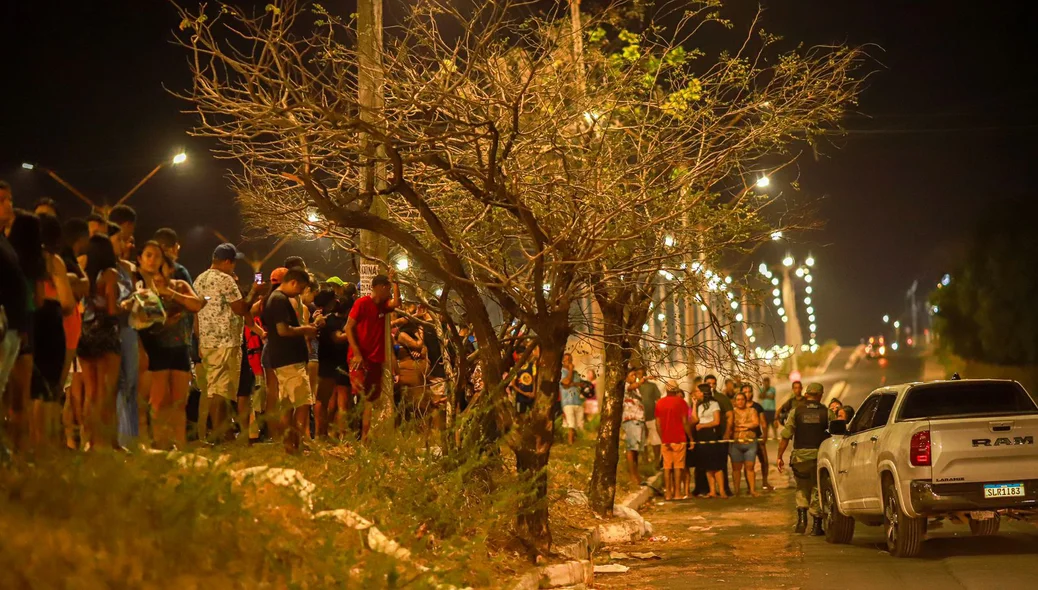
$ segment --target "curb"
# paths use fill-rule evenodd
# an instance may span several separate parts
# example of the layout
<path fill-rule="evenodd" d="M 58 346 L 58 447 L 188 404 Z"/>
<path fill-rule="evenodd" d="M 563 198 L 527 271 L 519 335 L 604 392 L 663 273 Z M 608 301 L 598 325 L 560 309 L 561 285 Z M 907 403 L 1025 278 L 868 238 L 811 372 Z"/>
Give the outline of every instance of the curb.
<path fill-rule="evenodd" d="M 622 500 L 614 505 L 614 514 L 625 519 L 619 522 L 598 525 L 590 529 L 576 542 L 555 548 L 557 552 L 569 558 L 567 562 L 537 568 L 520 576 L 517 582 L 511 587 L 515 590 L 534 590 L 540 588 L 589 585 L 593 583 L 594 571 L 592 556 L 601 545 L 630 542 L 652 533 L 651 524 L 643 519 L 636 510 L 652 498 L 656 492 L 652 488 L 659 485 L 663 477 L 662 472 L 658 472 L 648 479 L 648 485 L 628 495 Z"/>

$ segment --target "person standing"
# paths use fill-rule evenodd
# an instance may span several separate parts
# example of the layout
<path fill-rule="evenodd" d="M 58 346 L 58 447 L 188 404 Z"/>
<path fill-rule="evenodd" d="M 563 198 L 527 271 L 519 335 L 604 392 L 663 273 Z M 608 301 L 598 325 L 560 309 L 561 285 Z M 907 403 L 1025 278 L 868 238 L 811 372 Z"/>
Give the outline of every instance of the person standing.
<path fill-rule="evenodd" d="M 324 324 L 318 332 L 318 357 L 319 379 L 314 409 L 316 437 L 320 440 L 327 440 L 329 435 L 329 410 L 334 401 L 339 401 L 335 395 L 337 386 L 348 384 L 348 380 L 343 380 L 344 372 L 348 374 L 347 358 L 348 354 L 348 341 L 345 333 L 346 315 L 340 312 L 340 302 L 333 290 L 321 290 L 313 299 L 317 310 L 313 316 L 316 321 L 323 318 Z"/>
<path fill-rule="evenodd" d="M 572 354 L 567 353 L 563 355 L 560 385 L 560 391 L 563 419 L 563 426 L 567 431 L 567 439 L 569 444 L 574 444 L 577 430 L 583 430 L 584 423 L 583 400 L 579 386 L 581 379 L 575 369 Z"/>
<path fill-rule="evenodd" d="M 236 403 L 241 368 L 242 341 L 244 326 L 251 317 L 248 310 L 264 289 L 255 283 L 246 298 L 241 296 L 234 273 L 235 264 L 242 256 L 233 244 L 225 243 L 214 248 L 210 268 L 200 274 L 194 282 L 196 294 L 206 302 L 197 315 L 200 354 L 206 377 L 206 391 L 202 391 L 200 406 L 214 399 L 218 402 L 211 406 L 208 413 L 212 418 L 214 432 L 226 439 L 233 437 L 228 422 L 228 403 Z M 238 403 L 238 420 L 243 432 L 248 432 L 249 404 Z M 267 336 L 259 327 L 248 326 L 262 338 Z M 204 426 L 199 424 L 200 433 Z"/>
<path fill-rule="evenodd" d="M 766 439 L 770 438 L 772 431 L 777 435 L 778 430 L 775 425 L 776 403 L 776 389 L 772 386 L 770 377 L 765 376 L 762 380 L 762 384 L 760 390 L 759 403 L 764 412 L 765 417 L 767 424 L 763 437 Z"/>
<path fill-rule="evenodd" d="M 310 284 L 308 272 L 294 267 L 285 273 L 277 289 L 269 295 L 264 306 L 262 318 L 268 337 L 268 360 L 277 380 L 278 392 L 282 407 L 282 419 L 283 439 L 286 452 L 293 454 L 300 450 L 302 442 L 302 433 L 306 431 L 309 420 L 310 400 L 310 387 L 307 366 L 309 355 L 306 339 L 316 337 L 318 328 L 323 326 L 323 320 L 316 325 L 303 325 L 291 299 L 300 296 Z"/>
<path fill-rule="evenodd" d="M 84 302 L 83 327 L 76 354 L 81 364 L 84 390 L 82 435 L 81 440 L 84 449 L 111 441 L 113 447 L 118 447 L 118 433 L 116 419 L 121 347 L 119 321 L 119 263 L 116 251 L 117 234 L 111 239 L 102 234 L 90 236 L 86 252 L 86 273 L 90 283 L 89 293 Z"/>
<path fill-rule="evenodd" d="M 58 343 L 63 358 L 64 342 L 60 305 L 56 310 L 44 301 L 45 283 L 52 278 L 47 259 L 44 254 L 39 220 L 37 216 L 25 210 L 15 210 L 8 236 L 9 242 L 16 254 L 28 295 L 24 311 L 31 317 L 26 338 L 22 340 L 7 389 L 6 394 L 10 438 L 16 450 L 26 448 L 27 444 L 37 442 L 32 438 L 31 418 L 31 392 L 37 365 L 37 354 L 43 359 L 45 365 L 52 365 L 56 350 L 52 330 L 55 326 L 62 331 L 62 337 Z M 56 324 L 52 321 L 56 312 L 58 320 Z M 44 329 L 44 333 L 39 333 L 37 329 Z"/>
<path fill-rule="evenodd" d="M 369 433 L 373 403 L 382 395 L 382 376 L 385 359 L 385 342 L 386 316 L 400 305 L 400 294 L 394 271 L 390 270 L 389 275 L 377 275 L 372 279 L 371 294 L 358 298 L 350 311 L 346 327 L 346 333 L 349 344 L 349 361 L 351 386 L 358 395 L 364 399 L 361 440 L 366 441 Z"/>
<path fill-rule="evenodd" d="M 719 427 L 720 440 L 732 440 L 733 432 L 733 414 L 734 406 L 732 398 L 735 394 L 734 383 L 731 379 L 726 379 L 724 392 L 718 392 L 716 387 L 717 379 L 714 375 L 708 375 L 705 381 L 710 385 L 713 393 L 713 399 L 721 409 L 721 421 Z M 720 443 L 724 450 L 724 455 L 726 459 L 722 468 L 723 475 L 724 493 L 728 496 L 733 495 L 730 487 L 727 460 L 730 442 Z"/>
<path fill-rule="evenodd" d="M 167 449 L 174 444 L 184 447 L 187 442 L 186 408 L 191 376 L 191 338 L 193 319 L 184 317 L 201 310 L 205 303 L 187 282 L 174 278 L 174 267 L 157 242 L 148 240 L 142 247 L 137 276 L 137 288 L 150 290 L 161 299 L 166 315 L 165 321 L 138 332 L 147 352 L 150 391 L 146 392 L 153 413 L 151 422 L 154 442 L 158 448 Z"/>
<path fill-rule="evenodd" d="M 687 499 L 688 473 L 685 467 L 687 442 L 692 436 L 692 430 L 689 418 L 689 407 L 676 380 L 667 381 L 666 396 L 657 402 L 655 410 L 655 423 L 661 443 L 662 458 L 665 481 L 665 500 Z"/>
<path fill-rule="evenodd" d="M 653 448 L 653 460 L 658 464 L 662 462 L 661 453 L 661 443 L 655 420 L 655 406 L 661 396 L 659 389 L 652 381 L 648 380 L 645 370 L 643 368 L 638 370 L 638 382 L 637 386 L 640 392 L 645 414 L 646 436 L 646 446 Z"/>
<path fill-rule="evenodd" d="M 150 383 L 140 384 L 140 375 L 147 373 L 148 359 L 135 329 L 129 325 L 127 303 L 134 293 L 134 275 L 137 269 L 131 261 L 134 247 L 134 238 L 137 216 L 135 210 L 125 205 L 118 205 L 109 212 L 108 235 L 119 258 L 118 273 L 119 301 L 122 312 L 118 315 L 121 346 L 119 384 L 116 408 L 119 427 L 119 440 L 121 445 L 127 446 L 131 440 L 139 436 L 139 391 L 149 391 Z"/>
<path fill-rule="evenodd" d="M 645 412 L 639 387 L 638 369 L 632 369 L 628 372 L 626 392 L 623 402 L 622 422 L 621 429 L 625 443 L 628 472 L 632 482 L 636 485 L 642 485 L 646 482 L 641 479 L 638 468 L 638 457 L 645 445 Z"/>
<path fill-rule="evenodd" d="M 41 213 L 37 218 L 47 272 L 47 276 L 40 285 L 43 291 L 43 300 L 34 317 L 34 331 L 36 338 L 31 394 L 33 400 L 30 433 L 34 446 L 57 446 L 60 439 L 61 425 L 61 413 L 65 374 L 65 362 L 68 355 L 68 344 L 71 334 L 66 334 L 65 317 L 72 317 L 76 310 L 77 303 L 73 292 L 65 262 L 60 255 L 63 244 L 61 224 L 56 217 L 48 213 Z"/>
<path fill-rule="evenodd" d="M 744 470 L 745 471 L 750 495 L 754 497 L 758 497 L 755 487 L 755 465 L 758 449 L 758 443 L 761 417 L 759 412 L 747 402 L 752 396 L 744 391 L 751 388 L 747 385 L 744 390 L 735 396 L 733 415 L 733 438 L 736 442 L 730 444 L 729 452 L 733 469 L 734 481 L 734 495 L 738 497 Z"/>
<path fill-rule="evenodd" d="M 804 402 L 803 386 L 800 380 L 791 383 L 792 392 L 789 398 L 779 407 L 776 424 L 776 430 L 781 430 L 785 424 L 790 413 L 793 408 L 800 405 Z"/>
<path fill-rule="evenodd" d="M 509 383 L 508 387 L 509 393 L 516 407 L 517 413 L 522 414 L 532 410 L 536 401 L 537 375 L 539 355 L 539 347 L 530 343 L 518 347 L 514 354 L 514 362 L 518 363 L 526 353 L 527 349 L 532 346 L 527 360 L 519 366 L 514 377 Z"/>
<path fill-rule="evenodd" d="M 14 211 L 11 188 L 7 182 L 0 180 L 0 278 L 0 358 L 0 415 L 5 415 L 9 398 L 6 391 L 10 378 L 14 375 L 19 351 L 23 343 L 28 343 L 28 335 L 31 325 L 31 316 L 29 312 L 29 299 L 31 295 L 28 289 L 28 283 L 20 267 L 17 253 L 7 238 L 7 232 L 14 220 Z M 23 369 L 31 370 L 30 360 L 23 362 Z M 15 377 L 24 379 L 24 373 Z"/>
<path fill-rule="evenodd" d="M 753 386 L 749 383 L 744 383 L 741 387 L 740 392 L 747 401 L 747 406 L 753 408 L 757 413 L 757 424 L 754 429 L 754 433 L 756 438 L 757 450 L 756 456 L 758 461 L 761 465 L 762 477 L 762 489 L 766 491 L 772 491 L 773 489 L 769 483 L 769 475 L 770 467 L 767 449 L 767 440 L 764 435 L 768 428 L 768 421 L 763 408 L 758 402 L 753 401 Z M 752 465 L 748 475 L 753 472 Z M 753 488 L 752 483 L 749 487 Z"/>
<path fill-rule="evenodd" d="M 790 463 L 796 482 L 797 523 L 794 531 L 800 535 L 807 530 L 807 516 L 809 511 L 814 520 L 810 535 L 819 536 L 824 534 L 821 521 L 817 488 L 817 465 L 818 447 L 829 437 L 828 424 L 833 417 L 828 409 L 819 402 L 825 392 L 821 383 L 812 383 L 808 386 L 803 405 L 792 409 L 781 433 L 778 451 L 777 468 L 781 474 L 784 468 L 783 456 L 790 440 L 793 439 L 793 450 L 791 454 Z"/>
<path fill-rule="evenodd" d="M 694 447 L 696 474 L 698 480 L 702 473 L 709 491 L 697 492 L 698 496 L 713 498 L 719 497 L 725 499 L 729 497 L 724 485 L 724 470 L 727 464 L 727 446 L 717 442 L 721 439 L 721 423 L 723 413 L 718 403 L 714 398 L 713 391 L 709 384 L 710 376 L 700 385 L 690 419 L 694 429 Z"/>
<path fill-rule="evenodd" d="M 179 262 L 179 255 L 181 248 L 177 232 L 171 228 L 165 227 L 157 230 L 152 239 L 160 245 L 164 254 L 171 262 L 173 266 L 173 278 L 187 283 L 192 284 L 193 280 L 189 270 Z"/>

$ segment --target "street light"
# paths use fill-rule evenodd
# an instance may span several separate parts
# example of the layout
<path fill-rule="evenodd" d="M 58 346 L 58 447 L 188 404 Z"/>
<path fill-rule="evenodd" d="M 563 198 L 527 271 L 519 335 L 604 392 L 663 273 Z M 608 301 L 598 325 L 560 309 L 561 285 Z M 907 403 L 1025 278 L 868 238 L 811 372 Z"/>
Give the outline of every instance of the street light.
<path fill-rule="evenodd" d="M 186 162 L 187 158 L 187 154 L 183 152 L 180 152 L 173 157 L 172 162 L 173 165 L 178 165 Z"/>
<path fill-rule="evenodd" d="M 770 185 L 770 180 L 767 175 L 763 175 L 756 180 L 756 186 L 761 189 L 766 188 Z"/>
<path fill-rule="evenodd" d="M 889 323 L 890 319 L 889 315 L 887 315 L 885 314 L 882 318 L 883 323 Z"/>
<path fill-rule="evenodd" d="M 21 165 L 22 168 L 28 170 L 33 170 L 35 167 L 32 163 L 24 162 Z"/>
<path fill-rule="evenodd" d="M 783 260 L 782 262 L 785 267 L 791 267 L 793 266 L 795 262 L 791 255 L 787 255 Z"/>
<path fill-rule="evenodd" d="M 813 267 L 815 263 L 815 259 L 811 256 L 810 256 L 805 260 L 805 264 L 810 267 Z"/>
<path fill-rule="evenodd" d="M 409 267 L 409 261 L 406 256 L 402 256 L 396 260 L 395 266 L 398 271 L 402 272 L 406 271 Z"/>
<path fill-rule="evenodd" d="M 894 328 L 900 328 L 901 323 L 899 322 L 901 321 L 895 321 L 893 324 Z"/>
<path fill-rule="evenodd" d="M 783 236 L 783 232 L 781 231 L 775 231 L 771 233 L 771 239 L 774 241 L 780 241 Z"/>

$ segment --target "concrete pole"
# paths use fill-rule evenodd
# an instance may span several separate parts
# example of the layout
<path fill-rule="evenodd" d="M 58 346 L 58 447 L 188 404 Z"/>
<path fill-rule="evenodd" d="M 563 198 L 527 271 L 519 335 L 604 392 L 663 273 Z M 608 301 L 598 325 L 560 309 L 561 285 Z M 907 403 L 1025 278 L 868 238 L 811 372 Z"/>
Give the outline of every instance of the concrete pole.
<path fill-rule="evenodd" d="M 358 73 L 358 102 L 361 120 L 377 125 L 382 115 L 384 104 L 384 75 L 382 67 L 381 53 L 383 45 L 383 0 L 358 0 L 357 11 Z M 393 425 L 393 418 L 391 358 L 392 352 L 389 324 L 391 314 L 386 314 L 385 362 L 383 366 L 382 387 L 383 392 L 372 411 L 372 428 L 378 428 Z M 374 194 L 376 190 L 384 188 L 386 183 L 384 159 L 384 150 L 369 137 L 365 136 L 362 145 L 364 165 L 360 181 L 362 193 Z M 387 261 L 389 250 L 388 240 L 370 231 L 361 231 L 359 248 L 364 255 Z M 369 294 L 371 278 L 380 271 L 377 265 L 361 262 L 359 268 L 363 295 Z M 383 197 L 375 195 L 372 200 L 370 212 L 381 217 L 387 216 L 388 211 Z"/>
<path fill-rule="evenodd" d="M 782 299 L 788 320 L 785 324 L 785 336 L 786 344 L 793 347 L 792 364 L 793 370 L 798 370 L 797 361 L 797 357 L 800 352 L 800 348 L 803 343 L 803 337 L 799 321 L 799 317 L 797 309 L 796 294 L 790 275 L 790 268 L 783 266 Z"/>

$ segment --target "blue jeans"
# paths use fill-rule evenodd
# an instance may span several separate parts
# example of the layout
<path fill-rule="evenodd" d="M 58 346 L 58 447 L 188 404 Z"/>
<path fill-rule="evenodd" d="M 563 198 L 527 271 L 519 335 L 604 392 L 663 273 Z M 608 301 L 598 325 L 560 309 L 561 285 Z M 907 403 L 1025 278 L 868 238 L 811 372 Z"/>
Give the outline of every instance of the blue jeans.
<path fill-rule="evenodd" d="M 127 446 L 139 436 L 138 409 L 138 364 L 139 360 L 138 337 L 136 330 L 127 326 L 121 326 L 120 330 L 121 350 L 121 358 L 116 407 L 117 411 L 119 441 L 121 445 Z"/>

